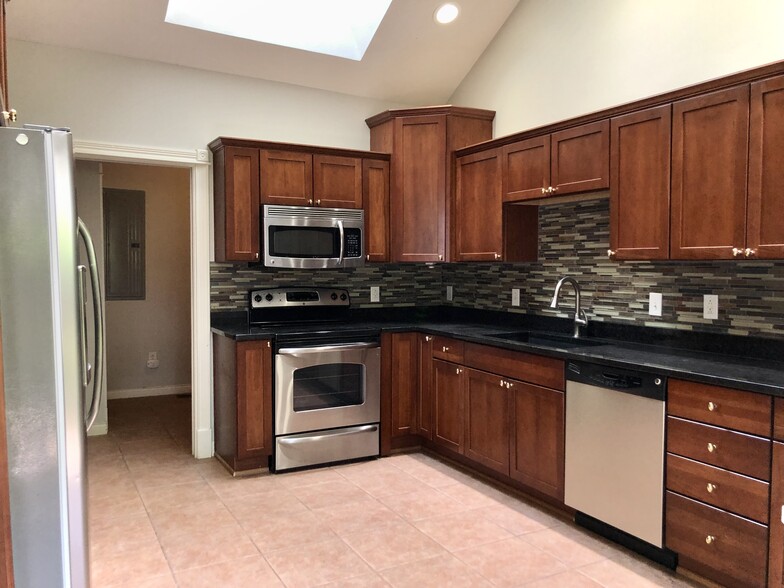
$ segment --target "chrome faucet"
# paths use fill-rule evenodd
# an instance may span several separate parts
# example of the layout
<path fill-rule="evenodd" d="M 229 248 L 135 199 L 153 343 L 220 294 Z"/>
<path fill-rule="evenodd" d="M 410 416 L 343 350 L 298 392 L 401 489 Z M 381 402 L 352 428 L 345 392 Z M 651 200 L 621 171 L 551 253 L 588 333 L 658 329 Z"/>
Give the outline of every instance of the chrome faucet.
<path fill-rule="evenodd" d="M 580 326 L 588 326 L 588 320 L 586 315 L 580 304 L 580 286 L 576 279 L 566 276 L 560 279 L 556 285 L 553 297 L 550 304 L 550 308 L 554 309 L 558 308 L 558 298 L 562 287 L 564 283 L 568 283 L 572 285 L 574 289 L 576 298 L 575 304 L 574 327 L 573 337 L 578 338 L 580 335 Z"/>

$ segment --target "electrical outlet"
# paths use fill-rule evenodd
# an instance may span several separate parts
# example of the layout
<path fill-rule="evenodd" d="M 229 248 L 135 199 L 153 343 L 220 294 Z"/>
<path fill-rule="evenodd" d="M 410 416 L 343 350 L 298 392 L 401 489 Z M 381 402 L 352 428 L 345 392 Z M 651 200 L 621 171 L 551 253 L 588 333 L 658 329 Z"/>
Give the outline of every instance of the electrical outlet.
<path fill-rule="evenodd" d="M 160 364 L 157 352 L 153 351 L 148 353 L 148 359 L 146 363 L 147 368 L 154 369 L 158 368 Z"/>
<path fill-rule="evenodd" d="M 446 287 L 446 300 L 449 301 L 453 301 L 453 286 L 449 285 L 447 286 Z"/>
<path fill-rule="evenodd" d="M 718 295 L 704 295 L 704 304 L 703 315 L 705 319 L 718 319 Z"/>
<path fill-rule="evenodd" d="M 512 291 L 512 306 L 518 307 L 521 305 L 520 296 L 520 289 L 518 288 L 513 288 Z"/>
<path fill-rule="evenodd" d="M 372 303 L 376 303 L 380 302 L 380 287 L 378 286 L 371 286 L 370 289 L 370 302 Z"/>
<path fill-rule="evenodd" d="M 662 316 L 662 305 L 663 307 L 662 293 L 649 292 L 649 316 Z"/>

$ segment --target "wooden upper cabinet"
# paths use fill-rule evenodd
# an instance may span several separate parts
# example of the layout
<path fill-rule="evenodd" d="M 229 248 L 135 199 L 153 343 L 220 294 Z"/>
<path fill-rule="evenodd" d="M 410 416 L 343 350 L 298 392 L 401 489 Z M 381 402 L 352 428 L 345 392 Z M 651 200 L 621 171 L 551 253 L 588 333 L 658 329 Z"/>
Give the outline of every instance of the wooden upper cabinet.
<path fill-rule="evenodd" d="M 454 261 L 496 261 L 501 259 L 503 250 L 502 225 L 501 161 L 499 150 L 495 149 L 458 158 L 456 164 L 455 222 Z"/>
<path fill-rule="evenodd" d="M 502 148 L 502 190 L 504 202 L 514 202 L 542 197 L 550 185 L 550 135 L 543 135 L 508 145 Z"/>
<path fill-rule="evenodd" d="M 269 204 L 303 206 L 312 206 L 314 202 L 313 181 L 313 155 L 309 153 L 262 149 L 261 154 L 261 204 Z"/>
<path fill-rule="evenodd" d="M 744 85 L 673 103 L 672 170 L 671 259 L 731 259 L 743 253 L 746 240 L 746 206 L 749 111 L 749 85 Z"/>
<path fill-rule="evenodd" d="M 316 206 L 334 208 L 362 208 L 363 201 L 362 180 L 362 159 L 338 156 L 322 155 L 313 155 L 313 195 Z"/>
<path fill-rule="evenodd" d="M 227 146 L 215 151 L 213 170 L 215 199 L 214 204 L 215 259 L 219 262 L 236 261 L 258 261 L 260 254 L 259 221 L 260 206 L 259 201 L 259 149 Z"/>
<path fill-rule="evenodd" d="M 747 233 L 746 244 L 749 257 L 766 258 L 784 258 L 784 75 L 751 84 L 748 202 Z"/>
<path fill-rule="evenodd" d="M 389 161 L 364 159 L 363 164 L 363 197 L 365 216 L 365 242 L 366 260 L 370 262 L 387 262 L 390 258 L 389 244 L 390 206 Z"/>
<path fill-rule="evenodd" d="M 670 155 L 671 133 L 671 106 L 667 105 L 611 119 L 610 188 L 610 257 L 619 260 L 652 260 L 669 258 L 670 232 Z"/>
<path fill-rule="evenodd" d="M 395 124 L 395 144 L 393 164 L 394 195 L 391 204 L 391 239 L 393 260 L 429 262 L 445 260 L 446 226 L 446 195 L 445 191 L 446 171 L 446 117 L 438 115 L 396 119 Z"/>
<path fill-rule="evenodd" d="M 502 474 L 509 475 L 509 398 L 510 394 L 507 381 L 500 376 L 467 368 L 465 382 L 465 413 L 464 417 L 465 431 L 465 456 Z"/>
<path fill-rule="evenodd" d="M 551 186 L 557 195 L 577 193 L 605 189 L 609 187 L 609 152 L 610 142 L 609 133 L 610 127 L 609 120 L 603 120 L 551 134 Z"/>

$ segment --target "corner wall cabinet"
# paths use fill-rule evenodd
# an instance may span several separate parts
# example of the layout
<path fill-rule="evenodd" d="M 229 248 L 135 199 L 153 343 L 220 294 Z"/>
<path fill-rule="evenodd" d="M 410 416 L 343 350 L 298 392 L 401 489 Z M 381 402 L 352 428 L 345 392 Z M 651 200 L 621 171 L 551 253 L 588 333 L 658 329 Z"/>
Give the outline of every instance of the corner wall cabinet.
<path fill-rule="evenodd" d="M 388 261 L 389 183 L 389 154 L 377 153 L 220 137 L 209 144 L 213 154 L 215 260 L 219 262 L 244 261 L 252 262 L 261 260 L 261 205 L 269 204 L 339 208 L 366 208 L 366 230 L 365 247 L 369 261 Z"/>
<path fill-rule="evenodd" d="M 435 262 L 451 260 L 452 200 L 454 185 L 453 150 L 492 138 L 493 111 L 446 106 L 437 107 L 389 110 L 367 119 L 372 150 L 391 153 L 390 228 L 391 262 Z"/>

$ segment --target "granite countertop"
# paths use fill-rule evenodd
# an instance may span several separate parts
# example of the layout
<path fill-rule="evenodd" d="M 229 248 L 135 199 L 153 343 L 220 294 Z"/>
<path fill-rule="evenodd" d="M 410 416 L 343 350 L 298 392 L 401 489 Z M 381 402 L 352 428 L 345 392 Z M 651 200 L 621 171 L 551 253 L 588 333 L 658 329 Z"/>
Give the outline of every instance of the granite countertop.
<path fill-rule="evenodd" d="M 348 321 L 317 327 L 323 331 L 344 335 L 364 331 L 393 332 L 418 331 L 496 347 L 567 359 L 589 361 L 617 367 L 654 371 L 663 375 L 784 397 L 784 340 L 672 331 L 668 329 L 607 324 L 596 321 L 590 324 L 585 338 L 590 346 L 574 346 L 570 339 L 571 321 L 564 319 L 498 312 L 435 307 L 431 309 L 419 310 L 382 309 L 353 313 Z M 239 341 L 264 339 L 315 331 L 311 326 L 271 327 L 249 327 L 244 313 L 212 313 L 212 331 Z M 530 342 L 519 342 L 498 338 L 493 335 L 520 332 L 555 334 L 567 340 L 566 346 L 558 339 Z"/>

